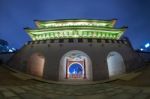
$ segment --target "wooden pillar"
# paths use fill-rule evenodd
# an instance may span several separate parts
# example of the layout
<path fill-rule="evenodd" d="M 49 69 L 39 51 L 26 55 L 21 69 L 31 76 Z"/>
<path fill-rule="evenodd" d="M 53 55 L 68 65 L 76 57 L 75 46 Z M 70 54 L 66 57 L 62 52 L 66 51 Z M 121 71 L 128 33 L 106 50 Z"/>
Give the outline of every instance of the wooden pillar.
<path fill-rule="evenodd" d="M 86 62 L 84 58 L 84 79 L 86 79 Z"/>
<path fill-rule="evenodd" d="M 68 79 L 68 59 L 66 59 L 66 79 Z"/>

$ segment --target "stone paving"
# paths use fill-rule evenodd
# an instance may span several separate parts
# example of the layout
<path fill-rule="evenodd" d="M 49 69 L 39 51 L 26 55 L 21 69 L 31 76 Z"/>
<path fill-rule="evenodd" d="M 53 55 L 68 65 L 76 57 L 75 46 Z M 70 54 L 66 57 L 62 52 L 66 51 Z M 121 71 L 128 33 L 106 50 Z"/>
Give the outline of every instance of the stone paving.
<path fill-rule="evenodd" d="M 0 67 L 0 99 L 150 99 L 150 87 L 141 87 L 135 86 L 137 87 L 121 85 L 112 83 L 107 83 L 87 84 L 77 85 L 65 84 L 61 84 L 47 83 L 39 81 L 33 80 L 24 80 L 16 78 L 13 75 L 12 76 L 10 71 L 4 68 Z"/>
<path fill-rule="evenodd" d="M 104 84 L 86 85 L 68 85 L 54 84 L 43 83 L 39 84 L 22 86 L 0 86 L 0 99 L 150 99 L 150 88 L 139 87 L 123 86 L 111 84 Z"/>

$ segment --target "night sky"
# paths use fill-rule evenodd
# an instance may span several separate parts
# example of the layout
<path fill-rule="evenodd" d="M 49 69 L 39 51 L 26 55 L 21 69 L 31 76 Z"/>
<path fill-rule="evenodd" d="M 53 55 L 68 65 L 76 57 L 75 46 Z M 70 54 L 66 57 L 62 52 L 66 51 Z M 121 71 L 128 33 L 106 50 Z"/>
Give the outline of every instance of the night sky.
<path fill-rule="evenodd" d="M 25 27 L 28 27 L 35 28 L 35 24 L 34 24 L 33 20 L 46 20 L 75 18 L 76 19 L 80 18 L 95 19 L 110 19 L 117 18 L 118 20 L 116 26 L 117 27 L 128 26 L 127 30 L 124 34 L 124 36 L 127 36 L 131 42 L 133 47 L 136 49 L 143 45 L 147 42 L 150 42 L 150 0 L 0 0 L 0 39 L 3 39 L 7 41 L 11 47 L 19 48 L 23 46 L 24 43 L 30 40 L 31 40 L 27 33 L 24 30 Z"/>

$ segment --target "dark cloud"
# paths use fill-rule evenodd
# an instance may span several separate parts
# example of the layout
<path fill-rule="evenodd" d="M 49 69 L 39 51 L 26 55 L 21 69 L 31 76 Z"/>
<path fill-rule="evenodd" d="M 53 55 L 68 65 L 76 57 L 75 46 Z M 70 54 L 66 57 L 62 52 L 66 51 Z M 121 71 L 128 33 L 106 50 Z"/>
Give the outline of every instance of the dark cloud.
<path fill-rule="evenodd" d="M 34 28 L 35 26 L 33 22 L 33 20 L 49 20 L 56 19 L 77 18 L 81 18 L 100 19 L 108 19 L 117 18 L 118 20 L 117 25 L 115 26 L 120 27 L 127 24 L 128 28 L 124 35 L 128 37 L 130 40 L 134 48 L 138 48 L 139 47 L 150 40 L 150 4 L 149 0 L 0 0 L 0 38 L 8 41 L 10 45 L 14 47 L 19 48 L 26 42 L 30 39 L 23 29 L 25 27 L 30 27 Z"/>

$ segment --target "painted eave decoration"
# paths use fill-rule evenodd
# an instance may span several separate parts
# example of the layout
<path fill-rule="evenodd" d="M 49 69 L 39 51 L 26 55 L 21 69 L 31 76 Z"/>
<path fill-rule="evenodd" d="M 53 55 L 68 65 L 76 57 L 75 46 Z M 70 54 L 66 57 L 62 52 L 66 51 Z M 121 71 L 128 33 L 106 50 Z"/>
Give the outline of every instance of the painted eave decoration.
<path fill-rule="evenodd" d="M 110 20 L 89 20 L 77 19 L 73 19 L 71 20 L 61 20 L 43 21 L 35 21 L 35 23 L 37 27 L 37 29 L 35 29 L 25 28 L 25 30 L 29 35 L 32 39 L 33 40 L 40 40 L 55 39 L 59 39 L 64 38 L 62 39 L 69 38 L 89 38 L 106 39 L 119 39 L 123 34 L 126 29 L 126 27 L 118 28 L 114 28 L 115 22 L 116 24 L 116 19 Z"/>

